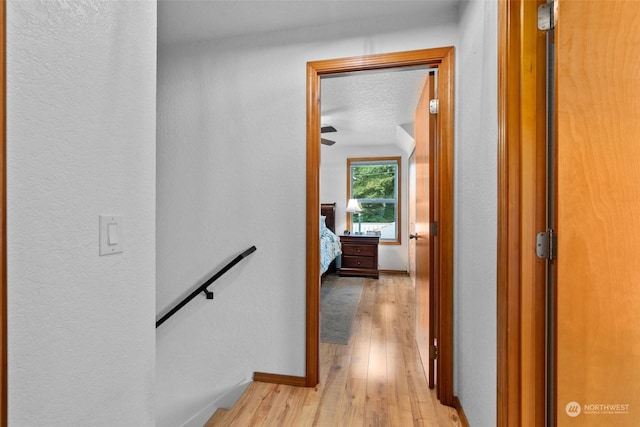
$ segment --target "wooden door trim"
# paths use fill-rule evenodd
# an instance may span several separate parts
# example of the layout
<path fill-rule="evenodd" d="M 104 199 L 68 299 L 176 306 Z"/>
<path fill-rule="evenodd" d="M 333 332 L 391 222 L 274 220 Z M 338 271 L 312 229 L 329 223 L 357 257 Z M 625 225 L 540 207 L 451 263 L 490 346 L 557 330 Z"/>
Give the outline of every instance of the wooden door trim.
<path fill-rule="evenodd" d="M 544 382 L 539 379 L 545 368 L 544 341 L 544 264 L 535 257 L 535 233 L 544 230 L 544 204 L 545 86 L 546 68 L 544 64 L 546 56 L 543 32 L 537 30 L 537 5 L 547 2 L 543 0 L 499 0 L 498 91 L 498 119 L 499 131 L 498 154 L 498 246 L 497 269 L 497 426 L 528 425 L 544 425 Z"/>
<path fill-rule="evenodd" d="M 440 398 L 443 404 L 454 406 L 453 393 L 453 183 L 454 87 L 454 47 L 440 48 L 317 61 L 307 63 L 307 107 L 306 208 L 306 308 L 306 385 L 312 387 L 319 383 L 319 311 L 320 277 L 319 256 L 319 231 L 320 143 L 320 77 L 324 75 L 410 66 L 434 66 L 438 68 L 438 82 L 441 111 L 438 118 L 440 159 L 440 210 L 441 226 L 440 243 L 441 313 L 439 350 L 440 358 Z"/>
<path fill-rule="evenodd" d="M 437 196 L 439 200 L 437 205 L 438 231 L 438 251 L 439 257 L 436 261 L 439 265 L 439 276 L 437 293 L 438 303 L 438 347 L 437 388 L 439 400 L 444 404 L 450 406 L 455 406 L 453 384 L 453 365 L 454 337 L 453 332 L 454 292 L 453 288 L 454 252 L 454 128 L 454 55 L 452 47 L 447 55 L 443 57 L 438 69 L 438 96 L 440 100 L 440 109 L 437 119 L 438 138 L 436 145 L 438 164 L 438 185 Z"/>

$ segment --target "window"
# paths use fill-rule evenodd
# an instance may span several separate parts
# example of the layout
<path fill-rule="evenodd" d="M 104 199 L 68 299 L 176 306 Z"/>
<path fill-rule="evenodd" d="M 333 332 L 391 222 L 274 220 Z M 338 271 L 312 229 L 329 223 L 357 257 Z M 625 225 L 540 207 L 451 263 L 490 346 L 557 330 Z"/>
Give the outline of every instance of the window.
<path fill-rule="evenodd" d="M 347 226 L 353 234 L 379 232 L 381 243 L 391 243 L 400 244 L 400 238 L 400 157 L 385 157 L 383 158 L 375 158 L 347 159 L 347 185 L 349 199 L 356 199 L 363 211 L 359 213 L 348 213 Z"/>

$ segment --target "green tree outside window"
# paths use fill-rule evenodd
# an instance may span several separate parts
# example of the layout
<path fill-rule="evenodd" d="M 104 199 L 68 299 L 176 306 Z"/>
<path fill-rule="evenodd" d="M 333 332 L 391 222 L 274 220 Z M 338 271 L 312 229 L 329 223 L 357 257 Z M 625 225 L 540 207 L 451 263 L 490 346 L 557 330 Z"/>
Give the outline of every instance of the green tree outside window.
<path fill-rule="evenodd" d="M 362 231 L 380 231 L 382 241 L 399 242 L 398 233 L 399 228 L 398 207 L 400 198 L 398 189 L 400 157 L 386 158 L 348 159 L 350 198 L 357 199 L 362 209 L 359 219 L 357 214 L 351 217 L 352 231 L 358 231 L 358 222 L 362 222 Z"/>

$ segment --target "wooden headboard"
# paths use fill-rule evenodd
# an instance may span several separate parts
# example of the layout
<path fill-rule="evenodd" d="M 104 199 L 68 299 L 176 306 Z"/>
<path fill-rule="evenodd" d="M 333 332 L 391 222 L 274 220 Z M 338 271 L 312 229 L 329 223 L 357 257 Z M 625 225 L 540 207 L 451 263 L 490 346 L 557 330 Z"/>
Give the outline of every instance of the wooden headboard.
<path fill-rule="evenodd" d="M 336 232 L 335 227 L 335 220 L 336 202 L 332 203 L 321 203 L 321 215 L 325 216 L 326 218 L 325 222 L 328 228 L 335 233 Z"/>

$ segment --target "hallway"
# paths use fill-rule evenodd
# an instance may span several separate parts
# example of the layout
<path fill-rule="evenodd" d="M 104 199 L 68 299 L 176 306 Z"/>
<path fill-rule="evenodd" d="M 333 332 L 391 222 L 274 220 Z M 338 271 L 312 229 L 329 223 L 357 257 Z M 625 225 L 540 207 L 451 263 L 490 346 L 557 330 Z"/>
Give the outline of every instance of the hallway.
<path fill-rule="evenodd" d="M 433 390 L 429 390 L 420 362 L 414 338 L 414 291 L 411 279 L 405 276 L 382 275 L 379 280 L 367 279 L 353 327 L 353 333 L 348 345 L 321 343 L 321 383 L 314 389 L 254 382 L 222 421 L 206 425 L 262 426 L 410 426 L 461 426 L 456 410 L 439 404 Z"/>

